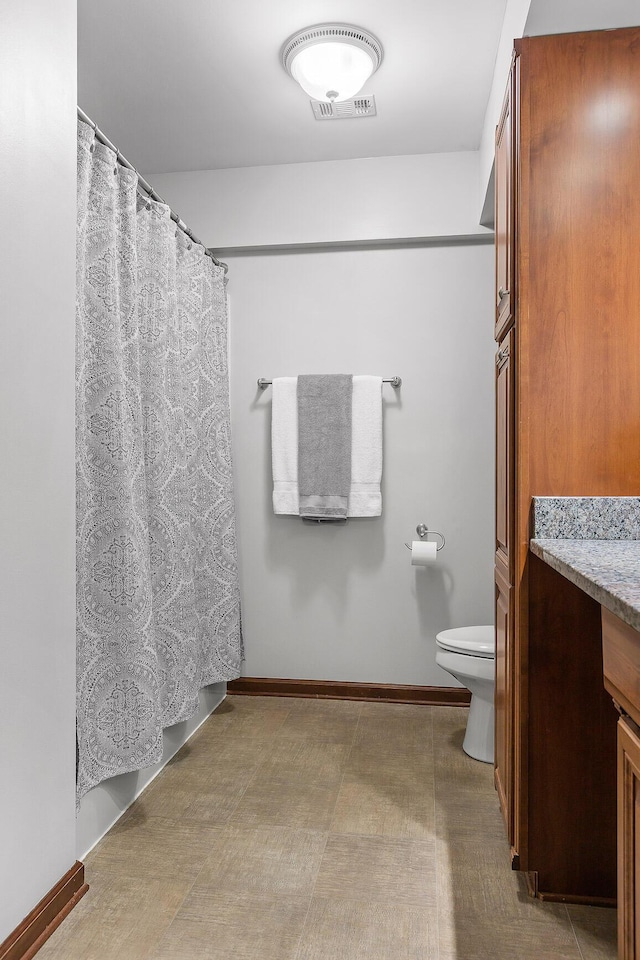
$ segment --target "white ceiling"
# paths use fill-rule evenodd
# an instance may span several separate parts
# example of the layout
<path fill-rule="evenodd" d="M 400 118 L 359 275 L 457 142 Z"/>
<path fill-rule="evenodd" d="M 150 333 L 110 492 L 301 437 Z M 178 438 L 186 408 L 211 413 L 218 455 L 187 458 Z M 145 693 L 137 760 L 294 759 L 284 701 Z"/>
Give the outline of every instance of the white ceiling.
<path fill-rule="evenodd" d="M 475 150 L 479 145 L 506 0 L 273 0 L 79 0 L 78 103 L 140 171 L 155 173 L 364 157 Z M 279 59 L 280 48 L 288 35 L 310 24 L 332 20 L 356 24 L 375 33 L 384 45 L 385 61 L 363 90 L 376 96 L 378 117 L 320 123 L 314 119 L 307 95 L 284 72 Z"/>

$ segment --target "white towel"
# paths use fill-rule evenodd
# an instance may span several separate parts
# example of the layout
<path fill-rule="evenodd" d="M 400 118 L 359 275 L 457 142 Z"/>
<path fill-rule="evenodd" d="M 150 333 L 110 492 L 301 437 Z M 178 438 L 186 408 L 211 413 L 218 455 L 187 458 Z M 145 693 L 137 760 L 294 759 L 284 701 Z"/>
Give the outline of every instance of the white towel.
<path fill-rule="evenodd" d="M 299 515 L 298 474 L 298 418 L 297 395 L 297 377 L 274 378 L 272 388 L 272 463 L 273 485 L 273 509 L 275 514 L 290 514 Z"/>
<path fill-rule="evenodd" d="M 348 505 L 348 517 L 372 517 L 381 515 L 382 503 L 380 487 L 382 471 L 382 378 L 369 376 L 354 376 L 352 399 L 352 441 L 351 482 Z M 273 379 L 272 410 L 272 444 L 273 510 L 276 515 L 299 515 L 297 377 L 285 377 Z"/>
<path fill-rule="evenodd" d="M 352 408 L 352 439 L 351 484 L 348 505 L 348 517 L 372 517 L 381 515 L 382 509 L 381 487 L 382 465 L 382 378 L 370 376 L 353 376 Z"/>

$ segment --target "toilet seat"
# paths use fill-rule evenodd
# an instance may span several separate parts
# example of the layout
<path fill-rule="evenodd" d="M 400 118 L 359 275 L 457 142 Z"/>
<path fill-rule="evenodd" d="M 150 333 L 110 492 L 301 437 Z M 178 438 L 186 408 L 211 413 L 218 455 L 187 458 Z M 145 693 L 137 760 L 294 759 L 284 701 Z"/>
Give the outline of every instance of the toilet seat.
<path fill-rule="evenodd" d="M 491 625 L 456 628 L 442 631 L 436 635 L 437 645 L 443 649 L 468 656 L 489 659 L 495 659 L 495 628 Z"/>

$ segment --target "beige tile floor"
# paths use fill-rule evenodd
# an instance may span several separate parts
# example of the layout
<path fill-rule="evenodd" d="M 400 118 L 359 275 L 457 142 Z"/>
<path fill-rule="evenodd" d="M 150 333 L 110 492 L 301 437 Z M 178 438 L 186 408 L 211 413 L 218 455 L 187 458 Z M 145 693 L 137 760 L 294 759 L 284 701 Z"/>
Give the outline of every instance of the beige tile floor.
<path fill-rule="evenodd" d="M 512 871 L 489 766 L 467 758 L 461 749 L 466 709 L 235 696 L 227 699 L 89 856 L 85 865 L 90 891 L 38 954 L 38 960 L 451 960 L 601 960 L 615 957 L 615 910 L 538 903 L 528 898 L 521 877 Z"/>

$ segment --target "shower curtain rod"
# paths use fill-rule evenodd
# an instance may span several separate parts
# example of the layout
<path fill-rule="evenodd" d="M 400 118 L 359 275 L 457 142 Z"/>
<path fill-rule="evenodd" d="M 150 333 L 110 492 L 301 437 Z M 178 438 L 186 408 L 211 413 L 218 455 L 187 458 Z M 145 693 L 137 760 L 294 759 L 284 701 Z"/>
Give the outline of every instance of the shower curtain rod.
<path fill-rule="evenodd" d="M 170 217 L 185 234 L 194 242 L 203 246 L 206 255 L 210 257 L 216 265 L 223 268 L 226 277 L 229 265 L 217 259 L 192 232 L 180 218 L 128 160 L 123 156 L 119 150 L 106 136 L 78 105 L 77 114 L 79 119 L 93 128 L 95 137 L 103 144 L 116 153 L 117 162 L 136 173 L 138 180 L 138 184 L 152 199 L 169 207 Z"/>

